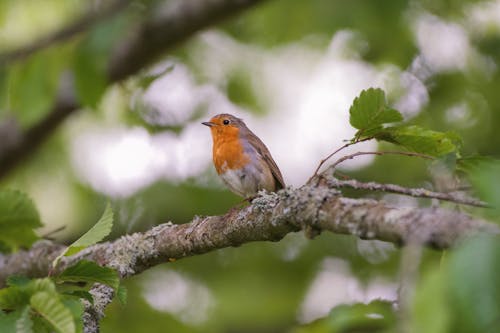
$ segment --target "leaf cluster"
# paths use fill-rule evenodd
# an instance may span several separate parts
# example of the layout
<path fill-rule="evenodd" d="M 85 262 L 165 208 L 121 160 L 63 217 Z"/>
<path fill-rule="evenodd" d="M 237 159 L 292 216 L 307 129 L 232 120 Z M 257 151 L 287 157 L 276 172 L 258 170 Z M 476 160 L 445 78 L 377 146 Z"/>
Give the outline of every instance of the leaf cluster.
<path fill-rule="evenodd" d="M 459 136 L 452 132 L 439 132 L 413 125 L 399 124 L 401 125 L 388 125 L 390 124 L 403 121 L 403 117 L 400 112 L 388 106 L 386 100 L 384 91 L 379 88 L 371 88 L 363 91 L 356 97 L 350 109 L 350 124 L 358 130 L 355 135 L 353 141 L 358 141 L 372 139 L 389 142 L 413 152 L 439 157 L 451 153 L 458 154 L 461 144 Z"/>
<path fill-rule="evenodd" d="M 0 331 L 21 333 L 42 332 L 77 333 L 83 330 L 82 316 L 84 309 L 81 299 L 93 304 L 93 298 L 89 290 L 96 283 L 104 284 L 113 288 L 123 302 L 126 294 L 124 289 L 120 287 L 120 282 L 117 272 L 110 268 L 100 266 L 92 261 L 82 260 L 51 277 L 35 279 L 19 276 L 13 276 L 9 277 L 6 288 L 0 289 Z M 11 212 L 11 215 L 5 215 L 5 220 L 9 219 L 9 223 L 17 223 L 34 234 L 33 229 L 27 226 L 39 226 L 40 224 L 36 210 L 29 199 L 24 195 L 17 192 L 3 191 L 0 195 L 4 194 L 0 203 L 2 209 L 6 212 Z M 61 253 L 54 261 L 53 266 L 56 267 L 62 257 L 71 255 L 101 240 L 108 235 L 112 228 L 113 214 L 109 203 L 102 217 L 91 229 Z M 12 244 L 12 240 L 5 243 Z"/>

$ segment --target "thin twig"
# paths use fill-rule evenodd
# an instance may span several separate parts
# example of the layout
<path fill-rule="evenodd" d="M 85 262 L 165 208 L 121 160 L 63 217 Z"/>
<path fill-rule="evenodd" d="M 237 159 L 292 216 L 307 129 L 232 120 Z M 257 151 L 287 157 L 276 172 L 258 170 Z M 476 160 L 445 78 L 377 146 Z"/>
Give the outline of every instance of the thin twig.
<path fill-rule="evenodd" d="M 312 175 L 307 182 L 308 183 L 315 177 L 316 177 L 320 169 L 324 164 L 327 161 L 336 154 L 346 148 L 355 144 L 373 139 L 370 137 L 360 140 L 351 141 L 345 144 L 327 156 L 326 158 L 322 159 Z"/>
<path fill-rule="evenodd" d="M 54 44 L 62 42 L 70 39 L 76 35 L 88 29 L 97 23 L 117 13 L 129 4 L 130 0 L 117 0 L 108 5 L 99 7 L 95 10 L 91 10 L 75 21 L 68 25 L 48 35 L 36 40 L 30 44 L 21 47 L 17 49 L 0 54 L 0 65 L 5 65 L 12 62 L 21 60 L 40 50 L 48 47 Z"/>
<path fill-rule="evenodd" d="M 367 155 L 380 155 L 378 156 L 387 155 L 400 155 L 404 156 L 417 157 L 431 160 L 435 159 L 435 158 L 429 155 L 411 152 L 395 151 L 374 151 L 372 152 L 359 152 L 349 155 L 347 155 L 343 157 L 338 160 L 332 165 L 331 165 L 329 169 L 334 169 L 341 163 L 347 160 L 352 159 L 358 156 Z"/>
<path fill-rule="evenodd" d="M 489 206 L 484 202 L 474 198 L 463 197 L 452 192 L 450 193 L 435 192 L 422 188 L 408 188 L 393 184 L 382 184 L 374 182 L 362 182 L 355 180 L 340 180 L 335 178 L 331 178 L 327 181 L 329 185 L 335 188 L 350 188 L 358 190 L 378 191 L 406 195 L 414 197 L 423 198 L 435 199 L 478 207 L 486 208 Z"/>

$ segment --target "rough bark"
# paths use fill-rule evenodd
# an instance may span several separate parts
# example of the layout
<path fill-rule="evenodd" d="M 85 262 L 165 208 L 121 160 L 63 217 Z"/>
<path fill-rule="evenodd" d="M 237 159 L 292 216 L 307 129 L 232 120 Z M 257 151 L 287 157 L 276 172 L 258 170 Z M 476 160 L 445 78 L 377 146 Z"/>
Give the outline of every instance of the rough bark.
<path fill-rule="evenodd" d="M 88 259 L 117 270 L 122 278 L 137 274 L 155 265 L 227 247 L 235 246 L 254 241 L 278 241 L 289 233 L 304 230 L 310 234 L 326 231 L 341 234 L 353 235 L 365 239 L 375 239 L 402 245 L 409 242 L 416 242 L 438 249 L 447 249 L 467 235 L 481 231 L 493 233 L 499 233 L 498 227 L 483 220 L 474 218 L 464 213 L 437 208 L 395 207 L 378 200 L 356 199 L 342 197 L 338 191 L 327 187 L 305 186 L 299 189 L 286 189 L 276 193 L 263 194 L 254 200 L 251 205 L 240 209 L 234 209 L 222 216 L 195 217 L 191 222 L 180 225 L 165 223 L 157 226 L 146 232 L 123 236 L 115 241 L 100 244 L 90 247 L 76 255 L 62 260 L 60 269 L 81 259 Z M 36 277 L 46 276 L 50 270 L 52 260 L 60 253 L 62 246 L 45 241 L 35 245 L 32 249 L 9 255 L 0 255 L 0 285 L 11 274 L 20 274 Z"/>
<path fill-rule="evenodd" d="M 303 230 L 309 235 L 316 235 L 323 231 L 352 235 L 365 239 L 376 239 L 402 245 L 409 243 L 425 245 L 439 249 L 449 248 L 465 237 L 478 232 L 499 233 L 500 229 L 495 225 L 460 212 L 436 208 L 397 207 L 375 200 L 345 198 L 334 188 L 325 186 L 324 185 L 307 185 L 297 189 L 288 188 L 275 193 L 263 193 L 248 206 L 241 209 L 233 209 L 221 216 L 196 217 L 189 223 L 178 225 L 166 223 L 157 226 L 146 232 L 123 236 L 115 241 L 94 245 L 71 257 L 64 258 L 56 270 L 60 270 L 82 259 L 88 259 L 117 270 L 121 278 L 132 276 L 161 263 L 165 263 L 227 247 L 236 247 L 252 241 L 278 241 L 290 233 Z M 9 255 L 0 255 L 0 286 L 3 286 L 7 277 L 14 274 L 35 277 L 47 276 L 51 270 L 51 263 L 64 247 L 44 240 L 28 250 Z M 112 288 L 97 284 L 93 289 L 94 305 L 87 304 L 84 319 L 86 333 L 99 332 L 99 322 L 113 297 Z"/>

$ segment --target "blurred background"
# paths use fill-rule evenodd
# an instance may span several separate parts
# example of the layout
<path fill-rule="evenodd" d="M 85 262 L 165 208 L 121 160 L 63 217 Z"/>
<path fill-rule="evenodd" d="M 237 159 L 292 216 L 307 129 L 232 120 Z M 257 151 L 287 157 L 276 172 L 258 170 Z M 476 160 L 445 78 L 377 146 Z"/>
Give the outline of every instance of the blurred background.
<path fill-rule="evenodd" d="M 63 226 L 64 230 L 54 235 L 59 242 L 71 242 L 97 221 L 108 199 L 112 201 L 116 222 L 111 239 L 126 233 L 142 231 L 162 222 L 186 223 L 196 215 L 222 214 L 242 200 L 228 191 L 217 177 L 211 162 L 211 137 L 208 129 L 199 123 L 218 113 L 231 113 L 243 118 L 249 127 L 266 143 L 289 185 L 297 188 L 311 176 L 319 161 L 355 134 L 348 122 L 350 104 L 363 88 L 383 87 L 392 106 L 402 112 L 408 122 L 439 131 L 455 130 L 464 140 L 463 155 L 499 155 L 500 93 L 500 1 L 433 0 L 407 1 L 278 0 L 266 1 L 202 32 L 160 57 L 154 64 L 128 80 L 106 87 L 98 102 L 71 115 L 31 157 L 1 180 L 0 186 L 24 190 L 34 199 L 44 223 L 40 235 Z M 129 291 L 128 305 L 112 304 L 102 324 L 104 332 L 285 332 L 325 316 L 336 305 L 377 299 L 396 300 L 401 252 L 391 244 L 323 233 L 312 242 L 300 234 L 290 235 L 279 243 L 252 243 L 162 265 L 124 282 Z M 108 61 L 105 45 L 128 34 L 131 27 L 150 16 L 158 6 L 168 6 L 171 1 L 136 1 L 127 9 L 64 43 L 56 44 L 19 61 L 12 61 L 0 67 L 0 115 L 3 125 L 14 119 L 19 129 L 30 128 L 49 113 L 61 78 L 70 67 L 81 73 L 88 90 L 99 84 L 91 64 Z M 30 43 L 74 21 L 90 9 L 102 7 L 101 1 L 51 0 L 1 0 L 0 5 L 0 54 Z M 413 158 L 383 156 L 353 159 L 343 165 L 342 171 L 351 178 L 441 190 L 443 174 L 438 168 Z M 395 204 L 428 206 L 429 202 L 387 194 L 384 199 Z M 422 271 L 439 263 L 440 253 L 428 250 L 423 252 Z M 365 142 L 344 153 L 379 149 L 375 142 Z M 347 193 L 351 195 L 381 197 L 371 193 Z"/>

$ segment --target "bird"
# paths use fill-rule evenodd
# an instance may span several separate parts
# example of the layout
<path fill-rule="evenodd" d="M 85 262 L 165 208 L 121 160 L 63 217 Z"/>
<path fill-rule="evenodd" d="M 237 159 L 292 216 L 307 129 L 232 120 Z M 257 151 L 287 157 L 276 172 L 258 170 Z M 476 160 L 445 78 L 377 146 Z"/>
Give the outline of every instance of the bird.
<path fill-rule="evenodd" d="M 281 172 L 266 146 L 246 125 L 243 120 L 230 114 L 218 114 L 210 119 L 210 121 L 201 123 L 210 128 L 211 134 L 213 141 L 213 161 L 216 171 L 223 181 L 232 192 L 245 198 L 245 200 L 252 201 L 260 190 L 265 190 L 270 192 L 274 192 L 286 187 Z"/>

